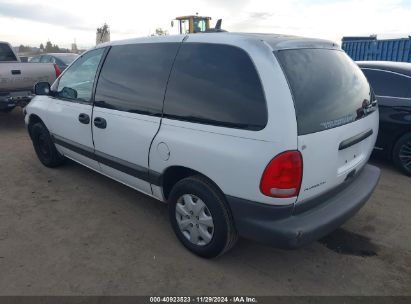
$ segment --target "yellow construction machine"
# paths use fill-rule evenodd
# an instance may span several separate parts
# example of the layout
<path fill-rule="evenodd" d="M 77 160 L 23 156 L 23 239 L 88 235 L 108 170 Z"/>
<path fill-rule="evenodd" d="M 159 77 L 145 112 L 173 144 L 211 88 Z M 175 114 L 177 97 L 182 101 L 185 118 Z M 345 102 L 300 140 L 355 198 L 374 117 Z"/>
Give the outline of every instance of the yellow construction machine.
<path fill-rule="evenodd" d="M 200 16 L 196 15 L 183 16 L 177 17 L 171 21 L 171 26 L 174 27 L 174 21 L 178 21 L 178 29 L 180 34 L 199 33 L 224 31 L 220 29 L 222 20 L 220 18 L 217 22 L 215 28 L 210 28 L 210 23 L 211 17 Z"/>

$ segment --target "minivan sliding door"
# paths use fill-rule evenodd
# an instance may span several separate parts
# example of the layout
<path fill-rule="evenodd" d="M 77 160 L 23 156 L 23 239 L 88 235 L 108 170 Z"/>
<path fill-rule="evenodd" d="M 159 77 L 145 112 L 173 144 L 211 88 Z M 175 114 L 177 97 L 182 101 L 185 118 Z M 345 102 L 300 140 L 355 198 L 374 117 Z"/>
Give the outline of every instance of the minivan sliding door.
<path fill-rule="evenodd" d="M 148 157 L 151 143 L 160 126 L 164 96 L 168 79 L 174 59 L 177 53 L 180 43 L 174 42 L 172 43 L 144 43 L 112 46 L 103 65 L 96 88 L 95 103 L 93 114 L 93 135 L 96 159 L 99 161 L 101 169 L 104 173 L 128 185 L 146 193 L 151 194 Z"/>

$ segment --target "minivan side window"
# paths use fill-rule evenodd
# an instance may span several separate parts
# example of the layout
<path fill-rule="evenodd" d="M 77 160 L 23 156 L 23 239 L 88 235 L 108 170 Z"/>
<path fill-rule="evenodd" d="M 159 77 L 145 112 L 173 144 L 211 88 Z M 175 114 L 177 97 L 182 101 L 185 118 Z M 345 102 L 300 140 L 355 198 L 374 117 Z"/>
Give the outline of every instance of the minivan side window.
<path fill-rule="evenodd" d="M 141 44 L 135 44 L 116 46 L 112 47 L 107 56 L 101 71 L 97 85 L 95 100 L 95 106 L 134 113 L 150 115 L 161 115 L 166 86 L 173 62 L 180 44 L 178 43 L 143 43 Z"/>
<path fill-rule="evenodd" d="M 411 78 L 399 74 L 386 71 L 363 68 L 362 70 L 366 76 L 372 87 L 376 95 L 380 96 L 384 96 L 406 98 L 411 98 Z"/>
<path fill-rule="evenodd" d="M 56 95 L 57 98 L 62 98 L 64 99 L 82 102 L 91 102 L 94 80 L 95 82 L 95 77 L 100 61 L 105 49 L 104 48 L 100 48 L 88 52 L 82 56 L 70 66 L 70 68 L 66 70 L 59 80 Z"/>
<path fill-rule="evenodd" d="M 243 50 L 237 47 L 219 44 L 197 43 L 183 43 L 177 56 L 168 84 L 164 106 L 164 117 L 192 122 L 252 130 L 261 130 L 266 126 L 268 117 L 265 97 L 260 79 L 255 67 L 248 54 Z"/>

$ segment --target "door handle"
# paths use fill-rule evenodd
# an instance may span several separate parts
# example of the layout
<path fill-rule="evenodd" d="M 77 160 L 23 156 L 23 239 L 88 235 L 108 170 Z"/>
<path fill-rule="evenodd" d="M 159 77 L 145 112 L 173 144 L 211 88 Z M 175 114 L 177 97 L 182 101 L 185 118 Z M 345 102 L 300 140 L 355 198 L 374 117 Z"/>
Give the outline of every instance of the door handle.
<path fill-rule="evenodd" d="M 339 146 L 339 150 L 343 150 L 356 144 L 364 140 L 373 134 L 373 130 L 371 129 L 367 131 L 366 131 L 347 139 L 341 142 Z"/>
<path fill-rule="evenodd" d="M 96 126 L 98 128 L 105 129 L 107 127 L 107 123 L 105 119 L 100 117 L 96 117 L 94 120 L 94 126 Z"/>
<path fill-rule="evenodd" d="M 90 123 L 90 119 L 89 115 L 85 114 L 86 113 L 81 113 L 78 118 L 79 122 L 80 122 L 84 124 L 88 124 Z"/>

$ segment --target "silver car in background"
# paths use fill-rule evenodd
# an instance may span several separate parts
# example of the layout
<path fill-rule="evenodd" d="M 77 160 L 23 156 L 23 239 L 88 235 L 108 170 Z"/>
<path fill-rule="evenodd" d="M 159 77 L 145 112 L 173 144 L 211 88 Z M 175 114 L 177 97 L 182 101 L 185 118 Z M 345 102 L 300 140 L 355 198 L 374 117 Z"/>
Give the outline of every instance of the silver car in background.
<path fill-rule="evenodd" d="M 9 43 L 4 42 L 0 42 L 0 112 L 9 112 L 17 106 L 27 104 L 30 100 L 32 96 L 32 88 L 35 83 L 45 81 L 51 83 L 60 75 L 61 71 L 58 65 L 50 63 L 35 64 L 31 63 L 21 62 L 20 58 L 16 55 Z"/>

